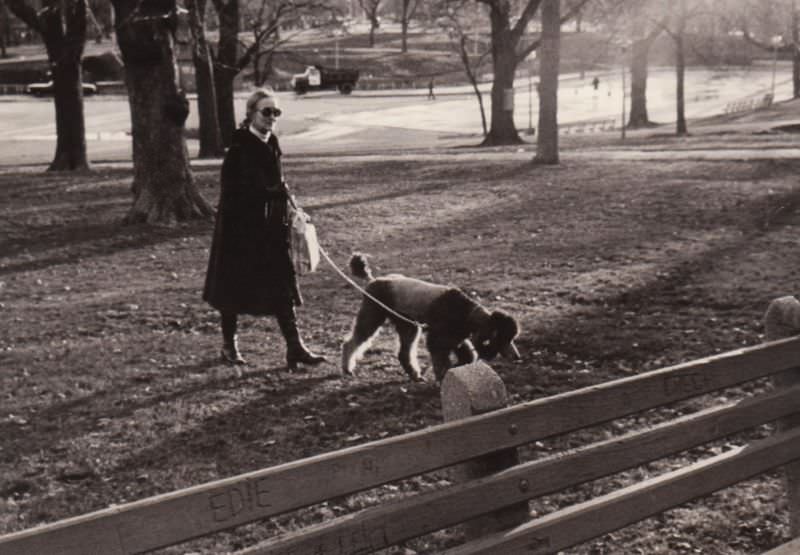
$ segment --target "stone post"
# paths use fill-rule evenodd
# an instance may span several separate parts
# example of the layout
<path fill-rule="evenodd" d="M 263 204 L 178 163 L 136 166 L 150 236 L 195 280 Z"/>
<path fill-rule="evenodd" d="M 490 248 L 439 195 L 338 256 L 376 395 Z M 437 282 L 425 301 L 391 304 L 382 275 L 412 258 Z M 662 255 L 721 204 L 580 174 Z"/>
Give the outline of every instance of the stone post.
<path fill-rule="evenodd" d="M 485 413 L 505 407 L 508 401 L 505 385 L 499 375 L 481 360 L 471 364 L 451 369 L 444 377 L 441 387 L 441 394 L 444 420 L 448 422 Z M 529 510 L 527 502 L 515 504 L 495 512 L 474 519 L 464 524 L 467 541 L 513 527 L 529 520 Z M 499 451 L 469 461 L 454 468 L 452 474 L 455 481 L 463 482 L 483 477 L 519 464 L 519 458 L 516 447 Z"/>

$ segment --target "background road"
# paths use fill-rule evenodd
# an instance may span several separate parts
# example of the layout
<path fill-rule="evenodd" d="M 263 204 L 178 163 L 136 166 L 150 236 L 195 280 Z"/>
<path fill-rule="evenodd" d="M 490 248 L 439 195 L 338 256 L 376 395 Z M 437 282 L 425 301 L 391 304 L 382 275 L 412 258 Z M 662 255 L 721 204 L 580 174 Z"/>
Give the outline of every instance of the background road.
<path fill-rule="evenodd" d="M 300 97 L 288 92 L 279 94 L 284 113 L 278 125 L 284 150 L 289 154 L 337 151 L 356 153 L 409 148 L 430 148 L 477 143 L 481 136 L 481 121 L 476 97 L 469 87 L 436 89 L 436 101 L 426 99 L 428 89 L 385 91 L 357 91 L 348 97 L 335 92 L 313 93 Z M 55 147 L 54 111 L 52 99 L 40 99 L 23 96 L 0 97 L 0 166 L 24 164 L 47 165 L 52 158 Z M 696 118 L 722 113 L 729 102 L 749 98 L 760 98 L 772 89 L 772 65 L 764 64 L 745 69 L 689 70 L 686 76 L 686 116 Z M 619 73 L 562 77 L 559 93 L 559 122 L 563 124 L 596 119 L 615 119 L 617 127 L 622 118 L 622 85 Z M 91 161 L 130 160 L 130 120 L 127 99 L 123 96 L 99 95 L 85 99 L 88 152 Z M 673 69 L 651 70 L 648 82 L 648 109 L 651 120 L 663 123 L 673 122 L 675 117 L 675 78 Z M 515 120 L 520 131 L 538 123 L 535 81 L 524 76 L 515 85 Z M 778 101 L 791 98 L 790 65 L 778 63 L 774 98 Z M 246 93 L 237 95 L 236 107 L 238 117 L 243 116 Z M 195 101 L 187 125 L 190 129 L 198 127 Z M 485 106 L 490 107 L 489 88 L 487 84 L 483 89 Z M 197 150 L 196 141 L 189 140 L 190 153 L 194 156 Z M 591 82 L 596 75 L 600 80 L 596 91 Z"/>

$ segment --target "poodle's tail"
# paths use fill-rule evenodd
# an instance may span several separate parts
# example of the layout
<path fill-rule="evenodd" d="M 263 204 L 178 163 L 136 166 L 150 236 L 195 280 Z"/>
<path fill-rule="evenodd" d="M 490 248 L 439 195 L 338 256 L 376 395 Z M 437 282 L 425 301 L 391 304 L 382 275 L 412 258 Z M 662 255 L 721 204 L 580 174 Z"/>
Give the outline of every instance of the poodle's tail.
<path fill-rule="evenodd" d="M 354 253 L 349 262 L 350 271 L 355 277 L 371 281 L 374 279 L 366 256 L 360 253 Z"/>

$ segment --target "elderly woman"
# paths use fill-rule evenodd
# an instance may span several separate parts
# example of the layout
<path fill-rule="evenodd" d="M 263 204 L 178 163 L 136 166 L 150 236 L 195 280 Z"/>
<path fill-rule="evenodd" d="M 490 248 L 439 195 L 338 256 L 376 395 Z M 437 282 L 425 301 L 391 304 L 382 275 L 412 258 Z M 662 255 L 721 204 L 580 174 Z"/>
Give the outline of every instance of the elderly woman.
<path fill-rule="evenodd" d="M 221 354 L 224 361 L 234 364 L 246 364 L 237 346 L 237 322 L 239 314 L 275 315 L 287 346 L 286 361 L 290 370 L 296 370 L 299 364 L 315 365 L 325 361 L 324 357 L 313 353 L 304 346 L 298 331 L 294 307 L 302 302 L 290 254 L 287 209 L 289 193 L 281 172 L 281 150 L 273 129 L 280 112 L 275 94 L 269 89 L 257 89 L 246 102 L 246 118 L 241 127 L 235 131 L 222 165 L 220 198 L 203 295 L 203 299 L 220 312 L 223 343 Z"/>

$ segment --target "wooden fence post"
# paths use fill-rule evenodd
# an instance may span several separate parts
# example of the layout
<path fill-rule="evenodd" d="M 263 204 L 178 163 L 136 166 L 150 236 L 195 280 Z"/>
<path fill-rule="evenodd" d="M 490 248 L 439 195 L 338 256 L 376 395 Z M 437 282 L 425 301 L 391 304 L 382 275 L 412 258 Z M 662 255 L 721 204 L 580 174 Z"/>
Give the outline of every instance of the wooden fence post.
<path fill-rule="evenodd" d="M 767 339 L 773 341 L 793 336 L 800 335 L 800 302 L 794 296 L 786 296 L 775 299 L 771 302 L 764 316 L 764 322 Z M 800 461 L 784 466 L 790 514 L 790 530 L 792 537 L 800 537 Z M 786 371 L 776 375 L 773 379 L 773 383 L 776 388 L 788 387 L 800 383 L 800 361 L 798 361 L 798 368 Z M 782 419 L 778 424 L 778 430 L 781 431 L 800 426 L 800 415 L 795 415 Z"/>
<path fill-rule="evenodd" d="M 493 411 L 507 406 L 508 400 L 505 386 L 498 374 L 482 361 L 449 370 L 441 384 L 441 395 L 444 420 L 448 422 Z M 466 539 L 472 539 L 513 527 L 529 520 L 529 508 L 527 502 L 522 502 L 472 520 L 464 524 Z M 516 448 L 510 448 L 480 457 L 453 468 L 452 475 L 456 481 L 466 481 L 486 476 L 519 464 L 519 456 Z M 517 430 L 508 430 L 513 434 Z M 526 483 L 519 487 L 527 487 Z"/>

